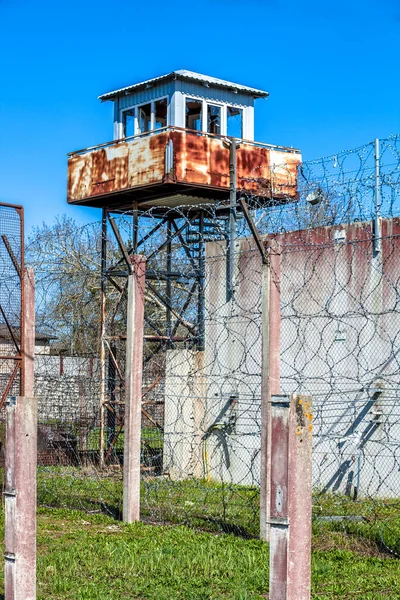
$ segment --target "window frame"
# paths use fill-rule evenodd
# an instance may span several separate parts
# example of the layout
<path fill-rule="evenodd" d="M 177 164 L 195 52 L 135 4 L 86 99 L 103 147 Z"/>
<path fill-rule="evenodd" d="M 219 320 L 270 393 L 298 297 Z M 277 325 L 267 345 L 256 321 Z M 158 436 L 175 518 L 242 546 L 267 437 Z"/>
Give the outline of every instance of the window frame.
<path fill-rule="evenodd" d="M 206 132 L 211 135 L 219 135 L 217 136 L 225 135 L 224 130 L 226 131 L 226 128 L 224 129 L 224 123 L 225 119 L 224 116 L 224 112 L 226 112 L 226 105 L 222 103 L 216 102 L 209 102 L 205 99 L 206 111 Z M 220 108 L 220 133 L 218 134 L 213 134 L 207 130 L 208 128 L 208 107 L 211 106 L 215 106 Z"/>
<path fill-rule="evenodd" d="M 228 107 L 232 108 L 236 108 L 240 110 L 241 112 L 241 137 L 239 138 L 233 138 L 236 139 L 244 139 L 245 117 L 245 111 L 243 106 L 232 104 L 234 103 L 227 103 L 225 106 L 225 134 L 228 138 Z"/>
<path fill-rule="evenodd" d="M 190 95 L 184 95 L 183 110 L 183 120 L 184 128 L 189 130 L 190 131 L 197 131 L 197 133 L 203 133 L 204 131 L 205 117 L 205 99 Z M 199 131 L 187 128 L 186 125 L 186 105 L 188 100 L 190 100 L 201 103 L 202 106 L 201 111 L 201 128 Z"/>
<path fill-rule="evenodd" d="M 155 103 L 161 100 L 167 100 L 167 116 L 166 120 L 167 122 L 166 127 L 168 127 L 170 123 L 170 110 L 169 95 L 164 95 L 159 97 L 154 98 L 148 101 L 145 101 L 127 106 L 120 110 L 120 122 L 123 135 L 122 134 L 122 139 L 129 137 L 137 136 L 142 134 L 142 132 L 139 132 L 139 122 L 138 115 L 140 107 L 150 104 L 151 106 L 151 111 L 150 130 L 147 132 L 143 132 L 143 134 L 150 133 L 155 131 L 159 131 L 161 129 L 154 129 L 155 125 Z M 124 113 L 133 110 L 134 112 L 134 131 L 133 136 L 125 136 L 125 122 Z"/>
<path fill-rule="evenodd" d="M 189 94 L 183 94 L 184 101 L 183 104 L 183 122 L 186 126 L 186 101 L 189 100 L 197 101 L 202 103 L 202 129 L 197 133 L 203 133 L 207 135 L 216 135 L 222 137 L 227 136 L 227 111 L 228 107 L 236 108 L 241 110 L 242 118 L 242 136 L 244 135 L 245 125 L 245 112 L 246 106 L 237 104 L 233 102 L 225 102 L 212 100 L 208 100 L 204 98 Z M 217 106 L 221 108 L 221 122 L 220 127 L 221 131 L 220 134 L 212 134 L 207 131 L 208 121 L 208 105 Z M 236 139 L 244 139 L 243 137 Z"/>

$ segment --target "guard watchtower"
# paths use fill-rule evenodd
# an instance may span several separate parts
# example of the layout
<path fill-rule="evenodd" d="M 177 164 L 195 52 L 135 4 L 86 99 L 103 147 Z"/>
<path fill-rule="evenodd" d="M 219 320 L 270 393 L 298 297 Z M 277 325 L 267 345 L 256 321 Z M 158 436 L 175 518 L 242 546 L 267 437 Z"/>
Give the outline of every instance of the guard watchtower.
<path fill-rule="evenodd" d="M 155 207 L 165 207 L 169 210 L 175 206 L 217 202 L 226 199 L 232 186 L 232 140 L 236 146 L 234 170 L 236 189 L 254 197 L 262 204 L 292 201 L 297 198 L 297 167 L 301 159 L 299 150 L 254 142 L 254 99 L 267 98 L 268 92 L 184 70 L 178 70 L 162 76 L 101 95 L 99 100 L 114 102 L 114 122 L 113 141 L 70 154 L 68 166 L 68 203 L 119 210 L 130 210 L 134 204 L 142 211 Z"/>
<path fill-rule="evenodd" d="M 101 321 L 100 460 L 105 464 L 111 455 L 123 423 L 123 416 L 117 430 L 115 419 L 123 399 L 123 370 L 118 364 L 119 356 L 125 356 L 125 339 L 120 327 L 125 320 L 127 278 L 133 271 L 131 255 L 146 254 L 146 292 L 148 299 L 145 316 L 145 365 L 157 364 L 157 354 L 164 349 L 205 352 L 206 260 L 207 242 L 217 242 L 226 258 L 226 306 L 233 307 L 235 290 L 235 243 L 239 212 L 247 223 L 265 260 L 264 252 L 248 207 L 261 208 L 297 200 L 297 174 L 301 156 L 299 150 L 254 142 L 254 100 L 267 97 L 267 92 L 188 71 L 181 70 L 104 94 L 99 100 L 114 102 L 113 141 L 71 153 L 68 160 L 68 203 L 102 208 L 101 266 L 102 272 L 101 299 Z M 110 246 L 108 231 L 110 225 L 121 256 L 116 258 L 116 246 Z M 107 425 L 107 452 L 103 433 Z M 152 390 L 159 380 L 159 376 L 147 389 Z"/>

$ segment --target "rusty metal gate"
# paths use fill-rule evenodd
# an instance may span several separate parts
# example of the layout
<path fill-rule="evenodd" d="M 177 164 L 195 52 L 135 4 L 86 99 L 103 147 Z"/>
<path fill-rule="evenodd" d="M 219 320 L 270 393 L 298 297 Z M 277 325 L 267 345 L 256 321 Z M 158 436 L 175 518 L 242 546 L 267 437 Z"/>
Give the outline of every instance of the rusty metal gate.
<path fill-rule="evenodd" d="M 24 393 L 22 371 L 24 366 L 23 361 L 24 339 L 22 324 L 23 298 L 24 246 L 24 218 L 23 207 L 16 205 L 0 203 L 0 354 L 0 410 L 3 408 L 8 395 L 19 395 Z"/>

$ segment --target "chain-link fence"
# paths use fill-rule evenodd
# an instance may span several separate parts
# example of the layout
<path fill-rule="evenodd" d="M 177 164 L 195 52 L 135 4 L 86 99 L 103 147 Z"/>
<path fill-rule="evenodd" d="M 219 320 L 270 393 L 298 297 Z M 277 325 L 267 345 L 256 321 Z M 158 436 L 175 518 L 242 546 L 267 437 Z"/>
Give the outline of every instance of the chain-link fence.
<path fill-rule="evenodd" d="M 22 305 L 22 277 L 24 261 L 23 244 L 23 209 L 19 206 L 0 203 L 0 466 L 4 468 L 5 426 L 5 404 L 8 396 L 21 394 L 22 374 L 22 359 L 23 337 L 21 327 Z"/>
<path fill-rule="evenodd" d="M 0 409 L 3 408 L 7 395 L 20 393 L 21 341 L 21 275 L 23 267 L 23 212 L 21 207 L 0 203 L 0 348 Z M 5 442 L 2 437 L 1 442 Z"/>
<path fill-rule="evenodd" d="M 147 257 L 146 278 L 141 460 L 141 517 L 149 521 L 183 523 L 250 536 L 259 534 L 262 343 L 262 259 L 243 212 L 237 209 L 234 240 L 231 232 L 229 203 L 219 203 L 110 216 L 77 232 L 66 219 L 34 239 L 28 250 L 29 261 L 36 268 L 38 331 L 43 335 L 42 348 L 36 359 L 36 383 L 39 400 L 39 503 L 121 515 L 125 388 L 126 293 L 130 253 L 141 253 Z M 397 393 L 399 373 L 398 348 L 398 205 L 400 150 L 398 137 L 381 141 L 380 176 L 377 180 L 375 144 L 369 144 L 357 150 L 303 164 L 297 203 L 259 206 L 252 197 L 245 197 L 256 230 L 276 243 L 281 255 L 281 392 L 312 394 L 314 405 L 314 525 L 316 531 L 347 532 L 367 539 L 396 555 L 400 550 Z M 373 219 L 380 227 L 378 249 Z"/>

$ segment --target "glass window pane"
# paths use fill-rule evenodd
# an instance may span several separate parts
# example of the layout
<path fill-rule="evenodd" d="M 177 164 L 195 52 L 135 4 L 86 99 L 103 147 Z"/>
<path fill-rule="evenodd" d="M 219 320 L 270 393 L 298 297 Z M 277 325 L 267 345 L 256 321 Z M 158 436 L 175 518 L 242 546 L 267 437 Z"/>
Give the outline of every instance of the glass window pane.
<path fill-rule="evenodd" d="M 219 106 L 209 104 L 207 107 L 207 132 L 214 134 L 221 134 L 221 107 Z"/>
<path fill-rule="evenodd" d="M 202 103 L 203 102 L 191 99 L 186 99 L 186 128 L 198 131 L 202 131 Z"/>
<path fill-rule="evenodd" d="M 228 106 L 227 109 L 227 135 L 230 137 L 239 138 L 243 138 L 243 122 L 242 109 L 234 107 Z"/>
<path fill-rule="evenodd" d="M 159 129 L 167 126 L 167 98 L 161 100 L 155 101 L 155 129 Z"/>
<path fill-rule="evenodd" d="M 150 131 L 151 125 L 151 104 L 146 104 L 138 107 L 138 125 L 139 133 L 144 133 Z"/>
<path fill-rule="evenodd" d="M 123 114 L 123 136 L 125 137 L 129 137 L 134 135 L 134 109 L 129 109 L 131 110 L 124 111 Z"/>

